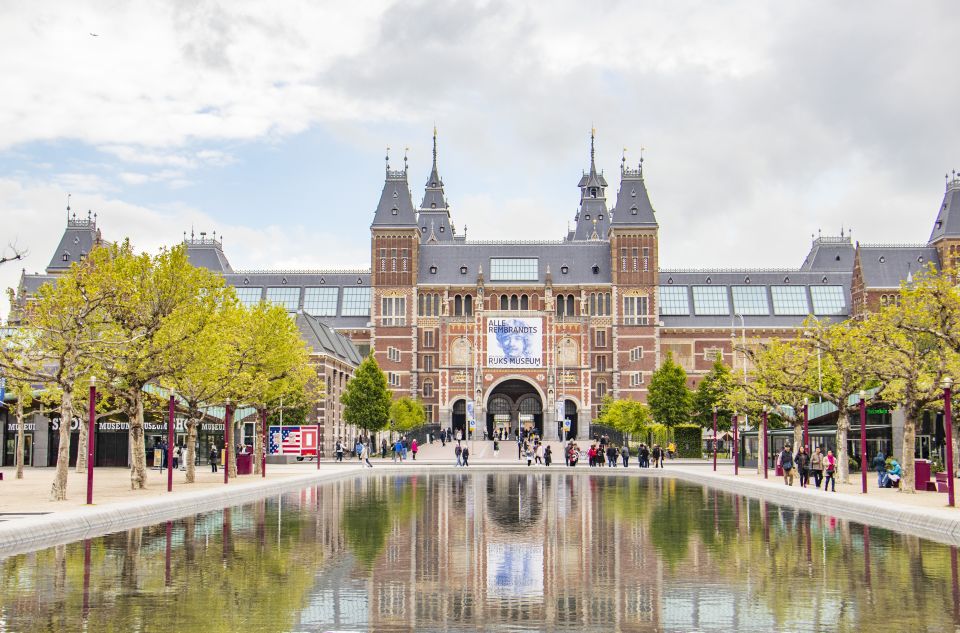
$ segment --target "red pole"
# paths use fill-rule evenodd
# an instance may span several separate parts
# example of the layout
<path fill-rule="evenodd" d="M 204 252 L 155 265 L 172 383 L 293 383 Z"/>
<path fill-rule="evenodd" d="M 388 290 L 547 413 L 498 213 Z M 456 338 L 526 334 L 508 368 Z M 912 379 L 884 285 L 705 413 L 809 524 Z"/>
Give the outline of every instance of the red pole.
<path fill-rule="evenodd" d="M 95 435 L 96 419 L 95 415 L 96 399 L 96 394 L 95 377 L 91 377 L 91 381 L 89 393 L 89 411 L 88 434 L 87 463 L 87 488 L 86 501 L 87 505 L 93 505 L 93 465 L 95 453 Z"/>
<path fill-rule="evenodd" d="M 261 469 L 262 477 L 266 478 L 266 456 L 269 449 L 269 435 L 267 423 L 267 411 L 265 406 L 261 411 L 261 415 L 263 430 L 263 447 L 261 459 Z"/>
<path fill-rule="evenodd" d="M 175 405 L 175 394 L 171 391 L 168 410 L 168 438 L 167 459 L 168 477 L 167 486 L 168 492 L 172 492 L 173 472 L 173 457 L 174 439 Z"/>
<path fill-rule="evenodd" d="M 739 449 L 737 433 L 738 429 L 738 419 L 737 415 L 734 415 L 731 421 L 733 429 L 734 460 L 734 471 L 735 475 L 738 475 L 738 467 Z"/>
<path fill-rule="evenodd" d="M 717 469 L 717 411 L 715 406 L 713 409 L 713 430 L 714 434 L 713 443 L 713 470 L 716 471 Z"/>
<path fill-rule="evenodd" d="M 763 438 L 762 442 L 763 450 L 763 457 L 764 478 L 768 480 L 768 456 L 767 433 L 767 412 L 765 407 L 762 414 L 762 432 Z"/>
<path fill-rule="evenodd" d="M 860 438 L 861 468 L 862 491 L 863 495 L 867 493 L 867 469 L 868 467 L 866 451 L 866 417 L 865 394 L 861 391 L 860 398 Z"/>
<path fill-rule="evenodd" d="M 317 426 L 316 454 L 317 471 L 320 470 L 320 443 L 321 425 L 320 420 L 318 415 Z"/>
<path fill-rule="evenodd" d="M 946 441 L 947 446 L 946 455 L 948 490 L 948 505 L 952 508 L 955 504 L 955 495 L 954 486 L 955 482 L 953 452 L 952 423 L 952 398 L 951 383 L 948 383 L 944 390 L 944 414 Z"/>
<path fill-rule="evenodd" d="M 808 429 L 809 416 L 808 415 L 808 409 L 809 403 L 805 400 L 803 410 L 803 445 L 805 446 L 808 456 L 811 454 L 811 448 L 809 444 Z"/>
<path fill-rule="evenodd" d="M 231 428 L 232 424 L 231 417 L 231 406 L 228 400 L 225 407 L 224 428 L 224 458 L 223 462 L 224 478 L 224 484 L 228 484 L 229 459 L 231 451 Z"/>

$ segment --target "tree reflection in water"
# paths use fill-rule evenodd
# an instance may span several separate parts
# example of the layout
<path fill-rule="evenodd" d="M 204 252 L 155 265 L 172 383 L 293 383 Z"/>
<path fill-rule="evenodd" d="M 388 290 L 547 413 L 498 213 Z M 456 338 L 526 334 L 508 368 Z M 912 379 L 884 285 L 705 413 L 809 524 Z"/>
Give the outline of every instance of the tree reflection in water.
<path fill-rule="evenodd" d="M 376 476 L 335 483 L 242 506 L 0 560 L 0 630 L 73 631 L 321 631 L 331 629 L 394 631 L 486 630 L 653 631 L 749 631 L 952 630 L 960 621 L 957 549 L 928 541 L 660 478 L 595 477 L 563 471 L 553 474 Z"/>

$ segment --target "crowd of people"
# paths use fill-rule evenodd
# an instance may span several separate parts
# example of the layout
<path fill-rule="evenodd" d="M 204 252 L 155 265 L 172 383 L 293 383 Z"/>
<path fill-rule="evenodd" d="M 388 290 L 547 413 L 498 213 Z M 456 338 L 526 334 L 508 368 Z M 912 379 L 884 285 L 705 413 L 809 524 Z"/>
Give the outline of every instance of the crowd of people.
<path fill-rule="evenodd" d="M 777 456 L 775 465 L 782 473 L 785 485 L 793 486 L 795 478 L 801 487 L 808 487 L 812 475 L 815 488 L 821 489 L 835 492 L 836 474 L 839 469 L 838 461 L 832 450 L 828 449 L 824 455 L 820 446 L 815 447 L 812 454 L 808 454 L 806 447 L 801 445 L 795 454 L 788 442 Z M 887 459 L 882 452 L 878 452 L 871 464 L 878 476 L 878 485 L 883 488 L 898 487 L 901 480 L 902 470 L 896 459 Z"/>

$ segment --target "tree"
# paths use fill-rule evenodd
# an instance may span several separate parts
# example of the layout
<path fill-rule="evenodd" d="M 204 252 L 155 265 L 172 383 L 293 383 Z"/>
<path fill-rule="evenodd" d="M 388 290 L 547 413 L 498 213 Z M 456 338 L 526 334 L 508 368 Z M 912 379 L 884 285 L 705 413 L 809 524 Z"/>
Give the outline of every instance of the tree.
<path fill-rule="evenodd" d="M 673 361 L 672 354 L 668 352 L 662 365 L 653 373 L 648 391 L 648 405 L 655 421 L 671 427 L 689 422 L 692 409 L 692 397 L 686 382 L 687 377 L 684 369 Z"/>
<path fill-rule="evenodd" d="M 50 496 L 53 501 L 66 499 L 68 466 L 71 440 L 70 423 L 74 416 L 74 390 L 80 382 L 87 379 L 99 360 L 109 356 L 129 341 L 117 337 L 110 329 L 106 306 L 117 301 L 116 287 L 101 283 L 96 271 L 103 256 L 101 248 L 95 248 L 84 261 L 73 263 L 69 271 L 52 283 L 42 284 L 28 307 L 26 317 L 28 325 L 20 328 L 8 339 L 0 352 L 0 365 L 8 376 L 12 374 L 23 380 L 39 383 L 58 393 L 61 419 L 55 474 Z M 86 433 L 82 425 L 80 453 L 86 453 Z"/>
<path fill-rule="evenodd" d="M 0 254 L 0 266 L 11 261 L 21 260 L 29 253 L 25 250 L 20 248 L 14 243 L 9 243 L 5 249 Z"/>
<path fill-rule="evenodd" d="M 917 423 L 922 417 L 924 410 L 942 398 L 941 382 L 946 375 L 957 375 L 958 357 L 943 340 L 918 328 L 900 327 L 901 324 L 919 324 L 929 320 L 929 307 L 921 301 L 908 301 L 906 306 L 890 306 L 870 315 L 865 323 L 866 335 L 876 343 L 874 366 L 885 383 L 881 392 L 884 400 L 901 405 L 904 415 L 904 429 L 901 457 L 903 471 L 901 492 L 915 493 L 914 474 L 915 442 Z"/>
<path fill-rule="evenodd" d="M 347 423 L 369 431 L 377 431 L 385 428 L 389 421 L 389 413 L 391 402 L 391 396 L 384 373 L 379 367 L 372 352 L 360 364 L 353 377 L 349 380 L 340 400 L 344 406 L 344 418 Z"/>
<path fill-rule="evenodd" d="M 390 406 L 389 415 L 391 422 L 391 429 L 398 432 L 403 433 L 414 430 L 423 426 L 426 420 L 425 410 L 422 403 L 418 400 L 405 396 L 394 401 Z"/>
<path fill-rule="evenodd" d="M 33 397 L 33 388 L 28 382 L 14 378 L 7 378 L 6 389 L 16 397 L 15 413 L 17 428 L 15 443 L 15 455 L 16 479 L 24 479 L 24 428 L 25 424 L 24 417 L 25 408 L 29 407 L 32 403 Z"/>
<path fill-rule="evenodd" d="M 730 429 L 731 413 L 726 407 L 725 394 L 732 388 L 733 380 L 729 369 L 718 356 L 715 360 L 710 371 L 702 379 L 693 395 L 693 416 L 696 423 L 703 427 L 712 427 L 713 409 L 717 407 L 717 423 L 719 429 Z"/>
<path fill-rule="evenodd" d="M 624 399 L 613 400 L 609 395 L 604 401 L 598 422 L 632 436 L 641 433 L 647 429 L 652 421 L 650 408 L 642 402 Z"/>

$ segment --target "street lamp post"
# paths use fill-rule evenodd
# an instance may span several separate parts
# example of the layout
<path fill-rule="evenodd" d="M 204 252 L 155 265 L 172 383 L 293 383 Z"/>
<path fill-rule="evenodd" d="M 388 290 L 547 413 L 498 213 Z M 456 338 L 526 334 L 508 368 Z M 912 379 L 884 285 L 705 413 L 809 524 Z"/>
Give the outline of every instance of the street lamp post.
<path fill-rule="evenodd" d="M 173 456 L 174 434 L 175 410 L 175 393 L 171 389 L 168 408 L 168 432 L 167 465 L 168 471 L 167 486 L 168 492 L 172 492 L 173 472 Z"/>
<path fill-rule="evenodd" d="M 738 441 L 738 417 L 735 411 L 731 419 L 731 423 L 733 430 L 733 447 L 734 469 L 734 474 L 738 475 L 739 446 Z"/>
<path fill-rule="evenodd" d="M 866 451 L 866 392 L 861 389 L 859 393 L 860 427 L 860 446 L 861 460 L 860 467 L 861 473 L 862 493 L 867 494 L 867 471 L 868 465 Z"/>
<path fill-rule="evenodd" d="M 231 448 L 231 437 L 232 413 L 230 401 L 228 398 L 226 401 L 224 421 L 224 458 L 223 462 L 224 478 L 224 484 L 228 484 L 228 477 Z"/>
<path fill-rule="evenodd" d="M 96 399 L 96 377 L 92 375 L 90 379 L 89 398 L 89 408 L 87 462 L 87 488 L 86 501 L 87 505 L 93 505 L 93 465 L 95 453 L 95 433 L 96 419 L 95 415 Z M 69 425 L 69 420 L 65 422 Z"/>
<path fill-rule="evenodd" d="M 803 445 L 806 449 L 808 456 L 810 455 L 811 451 L 809 443 L 808 429 L 809 417 L 809 413 L 808 409 L 809 405 L 809 398 L 805 397 L 804 399 L 803 414 Z"/>
<path fill-rule="evenodd" d="M 717 408 L 715 405 L 712 410 L 713 432 L 713 467 L 714 473 L 717 469 Z"/>
<path fill-rule="evenodd" d="M 949 377 L 944 377 L 941 384 L 944 391 L 944 422 L 946 438 L 946 459 L 948 490 L 948 505 L 952 508 L 955 504 L 955 491 L 954 487 L 955 483 L 953 452 L 952 421 L 952 379 Z"/>
<path fill-rule="evenodd" d="M 767 413 L 767 408 L 764 404 L 762 414 L 762 434 L 763 464 L 764 478 L 768 480 L 768 455 L 767 432 L 767 424 L 768 420 Z"/>

